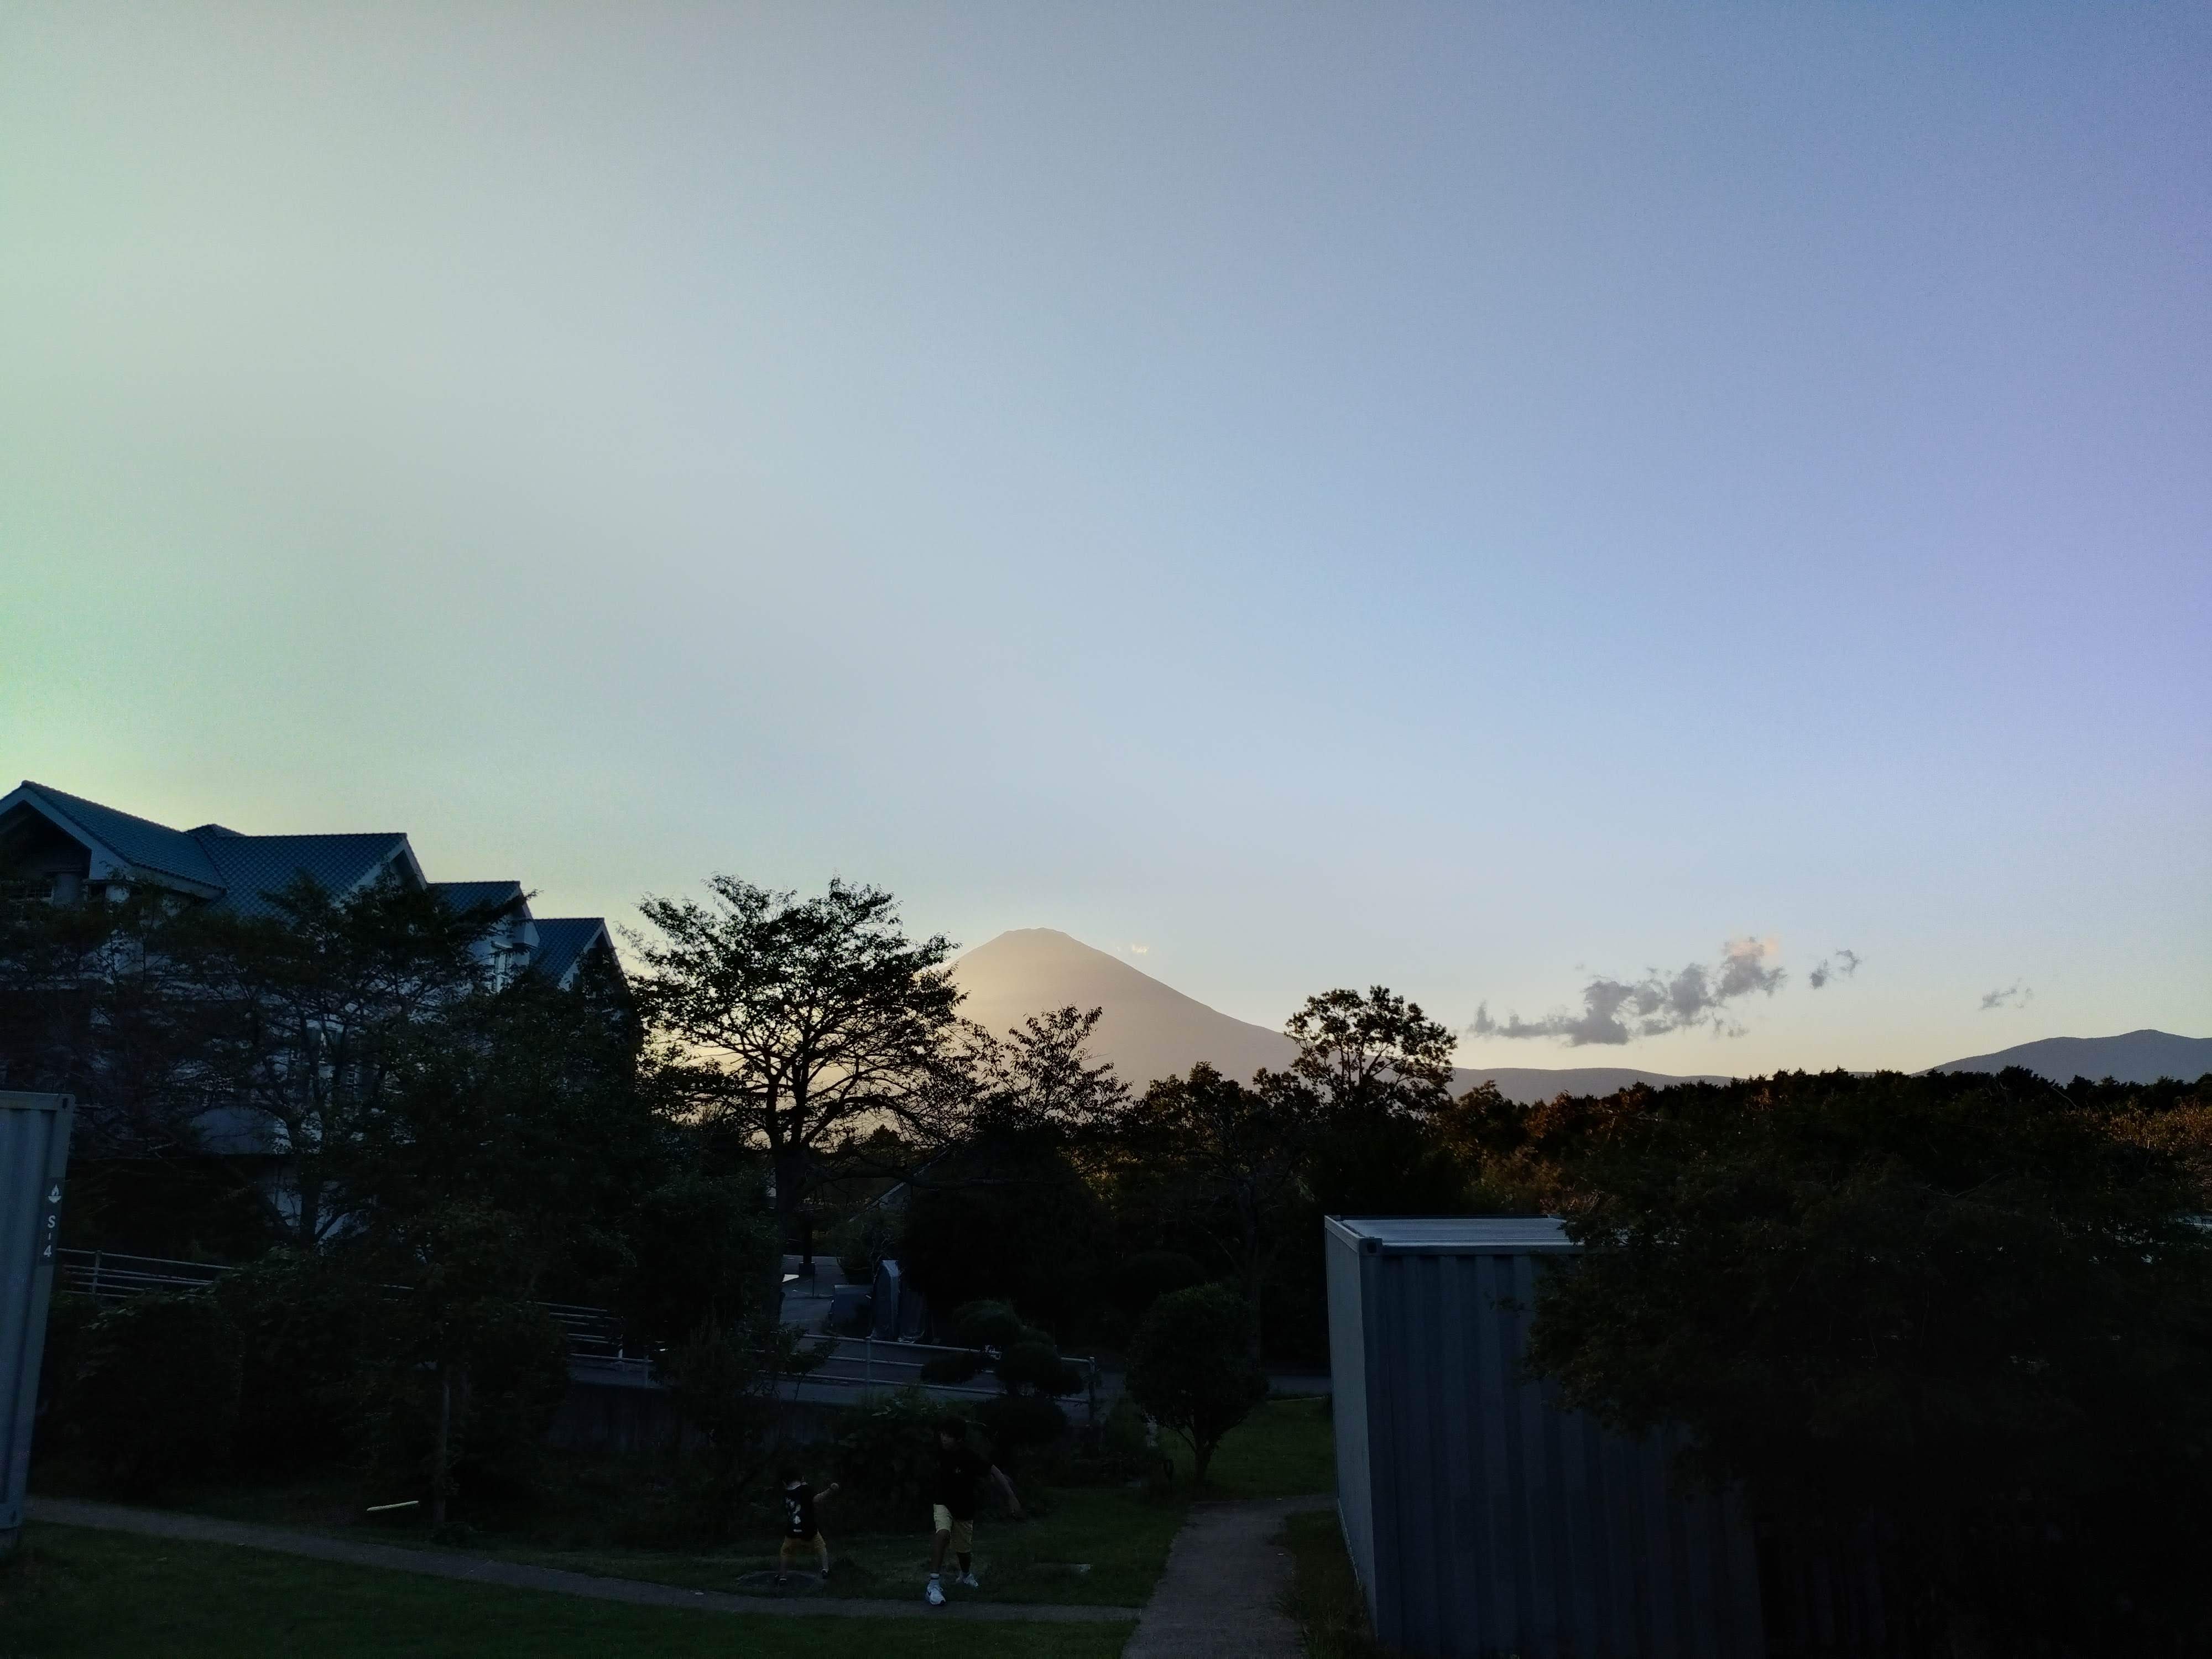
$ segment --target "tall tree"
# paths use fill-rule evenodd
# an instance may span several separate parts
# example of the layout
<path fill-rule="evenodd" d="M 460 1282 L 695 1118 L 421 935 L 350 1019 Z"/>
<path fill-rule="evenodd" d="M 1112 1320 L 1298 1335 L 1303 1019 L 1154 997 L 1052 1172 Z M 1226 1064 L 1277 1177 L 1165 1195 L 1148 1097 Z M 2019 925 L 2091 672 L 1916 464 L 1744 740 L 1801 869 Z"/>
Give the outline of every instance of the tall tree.
<path fill-rule="evenodd" d="M 498 912 L 455 909 L 436 895 L 384 882 L 336 896 L 304 875 L 271 898 L 273 915 L 239 916 L 203 910 L 181 920 L 166 942 L 209 1029 L 202 1054 L 210 1112 L 198 1126 L 209 1149 L 273 1155 L 282 1179 L 264 1193 L 275 1224 L 296 1243 L 313 1248 L 346 1218 L 345 1165 L 380 1115 L 392 1106 L 406 1061 L 483 981 L 474 947 Z"/>
<path fill-rule="evenodd" d="M 724 875 L 708 880 L 709 903 L 647 896 L 640 907 L 654 935 L 633 937 L 644 969 L 637 981 L 638 1003 L 653 1037 L 650 1064 L 677 1110 L 729 1128 L 767 1155 L 774 1172 L 777 1219 L 787 1236 L 818 1174 L 819 1156 L 874 1120 L 920 1122 L 936 1112 L 951 1069 L 960 995 L 946 965 L 954 947 L 945 938 L 909 939 L 890 893 L 834 879 L 824 894 L 804 899 Z"/>
<path fill-rule="evenodd" d="M 1066 1337 L 1087 1312 L 1109 1231 L 1108 1214 L 1090 1176 L 1127 1109 L 1127 1090 L 1109 1065 L 1091 1060 L 1086 1046 L 1102 1013 L 1068 1007 L 1027 1019 L 1001 1039 L 967 1025 L 929 1128 L 945 1152 L 915 1173 L 899 1247 L 902 1264 L 935 1306 L 949 1309 L 982 1298 L 1005 1299 Z"/>
<path fill-rule="evenodd" d="M 1109 1062 L 1092 1060 L 1088 1046 L 1103 1014 L 1100 1007 L 1083 1012 L 1073 1006 L 1030 1017 L 1000 1038 L 968 1024 L 958 1053 L 958 1070 L 939 1097 L 944 1108 L 933 1124 L 939 1138 L 1045 1138 L 1068 1146 L 1089 1145 L 1115 1132 L 1129 1104 L 1128 1089 Z"/>
<path fill-rule="evenodd" d="M 622 1273 L 629 1262 L 629 1230 L 642 1198 L 662 1177 L 666 1152 L 636 1078 L 637 1034 L 618 980 L 610 975 L 566 989 L 527 972 L 501 988 L 461 998 L 414 1031 L 398 1058 L 397 1077 L 383 1109 L 362 1122 L 343 1166 L 349 1198 L 374 1210 L 371 1229 L 405 1216 L 428 1214 L 459 1197 L 503 1218 L 518 1294 L 547 1296 L 549 1281 L 566 1285 Z"/>
<path fill-rule="evenodd" d="M 198 1150 L 194 1121 L 206 1108 L 209 1083 L 203 1051 L 210 1008 L 185 984 L 175 937 L 190 927 L 168 895 L 140 891 L 117 899 L 58 904 L 44 896 L 0 896 L 0 1087 L 68 1092 L 77 1097 L 76 1135 L 79 1157 L 147 1158 Z"/>
<path fill-rule="evenodd" d="M 1123 1146 L 1127 1173 L 1183 1192 L 1185 1212 L 1205 1230 L 1232 1268 L 1252 1314 L 1251 1340 L 1258 1352 L 1261 1304 L 1272 1270 L 1288 1238 L 1285 1220 L 1302 1207 L 1303 1175 L 1312 1138 L 1313 1115 L 1309 1092 L 1268 1081 L 1248 1088 L 1201 1061 L 1185 1076 L 1155 1081 L 1127 1118 Z"/>
<path fill-rule="evenodd" d="M 1449 1105 L 1455 1038 L 1449 1029 L 1427 1017 L 1419 1006 L 1377 985 L 1364 994 L 1341 988 L 1312 997 L 1285 1023 L 1285 1033 L 1298 1048 L 1288 1074 L 1312 1092 L 1317 1109 L 1329 1120 L 1356 1122 L 1383 1117 L 1432 1115 Z"/>

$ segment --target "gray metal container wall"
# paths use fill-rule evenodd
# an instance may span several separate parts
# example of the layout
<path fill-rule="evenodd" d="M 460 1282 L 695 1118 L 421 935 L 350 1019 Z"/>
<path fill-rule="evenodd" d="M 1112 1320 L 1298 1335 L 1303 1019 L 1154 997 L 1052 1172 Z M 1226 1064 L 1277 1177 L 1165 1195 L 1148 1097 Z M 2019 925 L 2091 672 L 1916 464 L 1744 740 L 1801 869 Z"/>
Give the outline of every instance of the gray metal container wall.
<path fill-rule="evenodd" d="M 0 1407 L 7 1415 L 0 1442 L 0 1548 L 12 1542 L 21 1520 L 47 1316 L 56 1268 L 61 1182 L 65 1172 L 74 1102 L 69 1096 L 0 1091 Z"/>
<path fill-rule="evenodd" d="M 1733 1503 L 1670 1487 L 1668 1442 L 1631 1442 L 1557 1406 L 1555 1389 L 1520 1371 L 1541 1259 L 1572 1251 L 1558 1222 L 1545 1220 L 1365 1221 L 1328 1218 L 1327 1255 L 1340 1520 L 1381 1642 L 1416 1659 L 1753 1659 L 1765 1652 L 1755 1553 L 1749 1530 Z"/>

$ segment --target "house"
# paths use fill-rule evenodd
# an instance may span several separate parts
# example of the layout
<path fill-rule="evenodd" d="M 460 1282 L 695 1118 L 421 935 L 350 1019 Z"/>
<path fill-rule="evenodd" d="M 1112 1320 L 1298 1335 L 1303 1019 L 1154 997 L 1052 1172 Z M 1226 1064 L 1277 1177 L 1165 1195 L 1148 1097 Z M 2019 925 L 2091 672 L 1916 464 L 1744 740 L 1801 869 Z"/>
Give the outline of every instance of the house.
<path fill-rule="evenodd" d="M 181 831 L 27 780 L 0 800 L 0 892 L 71 903 L 88 895 L 151 888 L 241 914 L 267 914 L 270 898 L 304 873 L 339 898 L 386 878 L 436 894 L 459 908 L 499 908 L 501 915 L 477 948 L 495 983 L 528 969 L 568 986 L 589 961 L 616 962 L 611 935 L 601 917 L 539 918 L 532 915 L 520 880 L 429 883 L 402 831 L 276 836 L 246 835 L 213 823 Z"/>
<path fill-rule="evenodd" d="M 601 917 L 538 918 L 519 879 L 430 883 L 403 831 L 257 836 L 213 823 L 180 830 L 36 782 L 26 781 L 0 799 L 0 902 L 99 903 L 149 891 L 172 896 L 175 902 L 250 916 L 276 914 L 271 898 L 305 876 L 340 900 L 387 881 L 491 919 L 472 947 L 494 988 L 530 973 L 568 988 L 599 964 L 620 975 L 610 931 Z M 289 1133 L 276 1117 L 209 1091 L 188 1121 L 194 1155 L 246 1176 L 271 1209 L 289 1223 L 302 1213 L 301 1196 L 284 1168 Z M 17 1070 L 17 1057 L 0 1048 L 0 1084 Z"/>

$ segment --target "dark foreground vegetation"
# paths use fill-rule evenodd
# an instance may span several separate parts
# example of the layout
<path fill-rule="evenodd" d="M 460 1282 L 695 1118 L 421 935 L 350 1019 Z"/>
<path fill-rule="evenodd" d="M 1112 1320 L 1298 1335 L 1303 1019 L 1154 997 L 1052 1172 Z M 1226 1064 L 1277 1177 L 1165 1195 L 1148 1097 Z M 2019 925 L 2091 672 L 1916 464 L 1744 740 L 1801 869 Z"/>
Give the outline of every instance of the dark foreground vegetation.
<path fill-rule="evenodd" d="M 1878 1597 L 1901 1652 L 2015 1654 L 2212 1652 L 2212 1085 L 2051 1085 L 2018 1070 L 1996 1076 L 1802 1076 L 1554 1103 L 1500 1125 L 1491 1139 L 1493 1173 L 1569 1215 L 1584 1254 L 1540 1294 L 1530 1364 L 1560 1381 L 1569 1399 L 1632 1431 L 1678 1422 L 1694 1439 L 1686 1476 L 1741 1483 L 1762 1524 L 1771 1626 L 1818 1572 L 1855 1581 Z"/>
<path fill-rule="evenodd" d="M 0 1651 L 23 1659 L 104 1659 L 158 1655 L 164 1659 L 264 1659 L 309 1653 L 325 1659 L 599 1659 L 611 1655 L 653 1655 L 658 1659 L 720 1659 L 735 1653 L 769 1659 L 875 1659 L 888 1652 L 925 1659 L 1114 1659 L 1130 1628 L 1125 1624 L 931 1623 L 924 1617 L 895 1621 L 723 1614 L 649 1608 L 322 1563 L 253 1550 L 33 1525 L 19 1555 L 0 1570 Z"/>
<path fill-rule="evenodd" d="M 223 1483 L 416 1502 L 410 1525 L 515 1550 L 658 1552 L 726 1565 L 769 1528 L 767 1481 L 785 1437 L 776 1386 L 814 1362 L 780 1318 L 784 1252 L 811 1243 L 858 1279 L 892 1256 L 937 1311 L 938 1380 L 994 1387 L 975 1433 L 1097 1565 L 1107 1584 L 1103 1517 L 1200 1477 L 1227 1485 L 1267 1365 L 1316 1364 L 1326 1354 L 1322 1216 L 1557 1212 L 1585 1249 L 1542 1289 L 1530 1362 L 1577 1402 L 1627 1431 L 1681 1424 L 1694 1446 L 1680 1476 L 1739 1486 L 1756 1520 L 1778 1640 L 1815 1577 L 1880 1601 L 1887 1650 L 1901 1655 L 2212 1653 L 2212 1081 L 2142 1088 L 2002 1076 L 1796 1076 L 1514 1107 L 1489 1088 L 1452 1093 L 1450 1031 L 1383 988 L 1315 996 L 1286 1023 L 1297 1057 L 1283 1073 L 1230 1079 L 1205 1066 L 1134 1092 L 1086 1052 L 1097 1014 L 1070 1008 L 992 1034 L 961 1020 L 948 940 L 908 936 L 887 895 L 841 884 L 805 900 L 718 878 L 703 902 L 648 900 L 634 973 L 562 987 L 497 969 L 479 947 L 497 915 L 392 889 L 334 897 L 301 882 L 252 917 L 178 909 L 159 894 L 76 906 L 15 903 L 0 916 L 0 1048 L 9 1086 L 69 1089 L 82 1101 L 69 1242 L 231 1263 L 215 1290 L 107 1306 L 58 1302 L 46 1376 L 41 1467 L 104 1492 L 151 1498 Z M 660 1449 L 599 1463 L 547 1449 L 568 1364 L 548 1301 L 609 1309 L 680 1415 Z M 814 1458 L 845 1486 L 837 1527 L 889 1539 L 914 1527 L 930 1438 L 918 1400 L 854 1413 Z M 1078 1434 L 1063 1412 L 1085 1350 L 1125 1367 L 1135 1409 Z"/>
<path fill-rule="evenodd" d="M 1292 1582 L 1285 1609 L 1297 1626 L 1306 1659 L 1389 1659 L 1389 1653 L 1375 1641 L 1360 1588 L 1352 1566 L 1336 1516 L 1331 1510 L 1312 1510 L 1289 1516 L 1279 1540 L 1292 1559 Z"/>

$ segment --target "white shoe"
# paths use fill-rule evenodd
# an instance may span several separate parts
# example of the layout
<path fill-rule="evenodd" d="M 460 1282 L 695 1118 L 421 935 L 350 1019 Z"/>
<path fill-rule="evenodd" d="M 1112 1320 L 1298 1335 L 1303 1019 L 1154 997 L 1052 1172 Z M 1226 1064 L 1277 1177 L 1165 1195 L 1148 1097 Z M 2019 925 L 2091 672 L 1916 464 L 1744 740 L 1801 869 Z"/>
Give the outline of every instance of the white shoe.
<path fill-rule="evenodd" d="M 955 1583 L 961 1587 L 971 1589 L 981 1589 L 980 1582 L 971 1571 L 962 1574 L 954 1580 Z"/>
<path fill-rule="evenodd" d="M 925 1600 L 928 1606 L 939 1607 L 945 1605 L 946 1598 L 939 1578 L 933 1576 L 928 1580 L 925 1594 Z"/>

